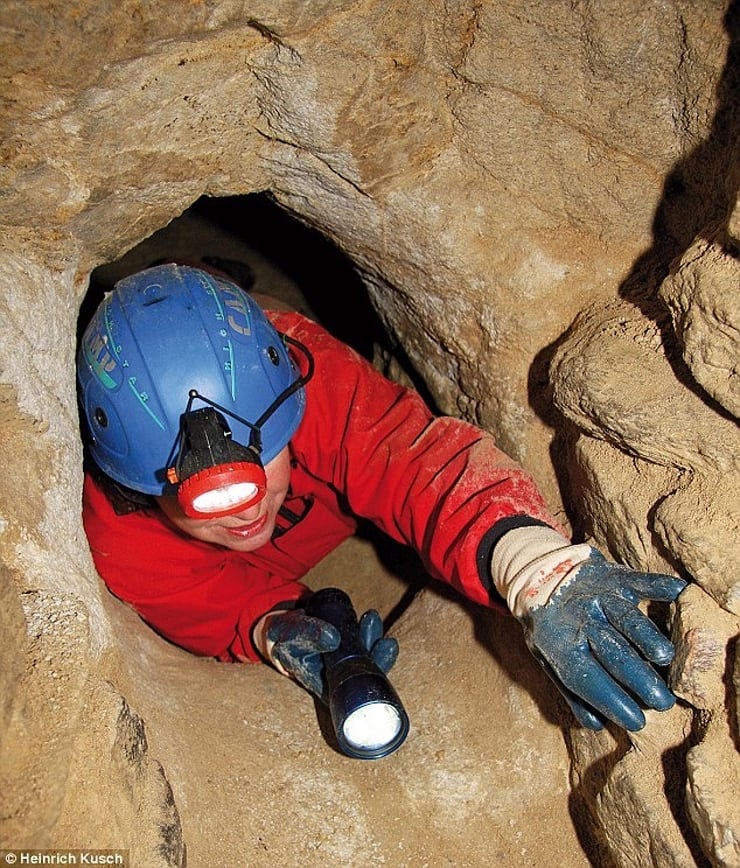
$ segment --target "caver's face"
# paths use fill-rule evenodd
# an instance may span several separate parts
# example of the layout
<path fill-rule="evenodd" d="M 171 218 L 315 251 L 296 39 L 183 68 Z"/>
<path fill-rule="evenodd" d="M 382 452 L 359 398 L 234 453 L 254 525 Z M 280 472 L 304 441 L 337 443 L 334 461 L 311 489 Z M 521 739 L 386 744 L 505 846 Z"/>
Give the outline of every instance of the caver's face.
<path fill-rule="evenodd" d="M 186 516 L 175 496 L 164 496 L 155 498 L 167 518 L 180 530 L 198 540 L 216 544 L 238 552 L 249 552 L 257 549 L 269 541 L 273 531 L 278 511 L 284 500 L 288 491 L 291 469 L 289 449 L 287 445 L 265 468 L 267 482 L 265 496 L 256 504 L 240 512 L 219 518 L 201 519 Z"/>

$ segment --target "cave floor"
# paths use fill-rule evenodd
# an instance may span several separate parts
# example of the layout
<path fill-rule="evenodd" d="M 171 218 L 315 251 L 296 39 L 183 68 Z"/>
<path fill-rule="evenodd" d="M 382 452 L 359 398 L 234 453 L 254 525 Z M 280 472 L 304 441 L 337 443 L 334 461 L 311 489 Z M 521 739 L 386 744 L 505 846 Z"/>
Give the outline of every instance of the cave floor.
<path fill-rule="evenodd" d="M 480 641 L 481 623 L 474 627 L 469 612 L 449 596 L 428 589 L 417 596 L 392 630 L 401 642 L 401 655 L 391 677 L 411 716 L 411 734 L 396 754 L 370 763 L 345 757 L 337 751 L 324 714 L 305 692 L 264 665 L 227 665 L 193 656 L 162 641 L 119 601 L 106 600 L 116 635 L 121 638 L 122 686 L 130 705 L 145 719 L 150 756 L 162 763 L 179 809 L 190 868 L 376 865 L 403 868 L 498 865 L 573 868 L 593 864 L 585 854 L 571 816 L 567 751 L 559 726 L 540 711 L 534 692 L 558 704 L 517 636 L 518 625 L 502 618 L 491 644 Z M 328 557 L 308 579 L 314 587 L 336 585 L 349 591 L 359 611 L 372 604 L 386 617 L 404 590 L 404 582 L 380 562 L 371 541 L 353 538 Z"/>

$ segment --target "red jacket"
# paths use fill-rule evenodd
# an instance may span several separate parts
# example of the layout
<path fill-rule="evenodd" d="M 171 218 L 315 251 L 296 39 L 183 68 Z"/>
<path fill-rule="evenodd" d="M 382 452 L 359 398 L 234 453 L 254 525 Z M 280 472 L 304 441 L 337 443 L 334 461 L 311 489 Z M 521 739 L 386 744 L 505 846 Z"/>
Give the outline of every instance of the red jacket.
<path fill-rule="evenodd" d="M 306 387 L 307 404 L 304 417 L 291 441 L 292 467 L 290 491 L 284 505 L 302 518 L 256 552 L 238 553 L 185 536 L 168 523 L 158 507 L 119 516 L 90 476 L 85 478 L 83 520 L 97 570 L 113 593 L 133 606 L 145 621 L 172 642 L 196 653 L 230 661 L 238 657 L 258 659 L 250 638 L 251 627 L 262 614 L 281 601 L 298 599 L 307 592 L 299 579 L 355 530 L 356 516 L 367 518 L 396 540 L 417 550 L 431 576 L 449 583 L 473 601 L 490 604 L 485 536 L 499 519 L 524 513 L 554 525 L 533 480 L 496 447 L 490 435 L 458 419 L 433 417 L 417 394 L 385 379 L 366 361 L 319 326 L 296 313 L 268 313 L 276 328 L 304 343 L 315 357 L 315 375 Z"/>

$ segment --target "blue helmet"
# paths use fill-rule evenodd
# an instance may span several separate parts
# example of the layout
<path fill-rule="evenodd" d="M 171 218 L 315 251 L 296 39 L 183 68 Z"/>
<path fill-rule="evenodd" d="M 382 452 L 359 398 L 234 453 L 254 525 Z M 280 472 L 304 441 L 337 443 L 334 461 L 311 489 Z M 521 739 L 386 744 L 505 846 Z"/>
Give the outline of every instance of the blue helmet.
<path fill-rule="evenodd" d="M 117 483 L 151 496 L 174 493 L 166 472 L 177 456 L 183 414 L 200 401 L 227 413 L 233 440 L 243 444 L 256 444 L 261 462 L 265 465 L 287 445 L 301 421 L 305 406 L 305 390 L 296 387 L 300 375 L 282 338 L 250 296 L 234 284 L 195 268 L 166 263 L 122 279 L 101 303 L 84 334 L 78 356 L 77 371 L 81 403 L 91 436 L 90 451 L 97 465 Z M 260 426 L 255 439 L 255 422 Z"/>

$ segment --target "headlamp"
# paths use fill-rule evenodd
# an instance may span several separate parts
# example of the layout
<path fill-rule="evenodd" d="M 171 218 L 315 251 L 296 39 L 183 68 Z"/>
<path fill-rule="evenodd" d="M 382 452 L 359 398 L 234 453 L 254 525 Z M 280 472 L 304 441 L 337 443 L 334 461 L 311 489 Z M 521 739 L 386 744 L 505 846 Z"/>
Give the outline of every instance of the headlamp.
<path fill-rule="evenodd" d="M 303 344 L 283 334 L 284 342 L 301 351 L 307 363 L 306 373 L 298 377 L 278 395 L 256 422 L 250 422 L 191 389 L 181 421 L 174 462 L 167 469 L 167 480 L 174 485 L 178 485 L 177 496 L 184 513 L 191 518 L 205 519 L 216 518 L 240 512 L 258 503 L 264 497 L 266 490 L 266 476 L 260 455 L 262 451 L 262 428 L 275 411 L 292 395 L 306 384 L 313 376 L 314 362 L 311 354 Z M 231 430 L 226 420 L 227 415 L 246 426 L 250 431 L 250 443 L 245 446 L 232 439 Z M 192 405 L 197 400 L 206 405 L 194 410 Z"/>
<path fill-rule="evenodd" d="M 179 452 L 175 465 L 169 468 L 167 474 L 169 481 L 174 484 L 179 483 L 177 496 L 184 513 L 190 518 L 216 518 L 244 510 L 260 501 L 266 492 L 266 475 L 257 451 L 232 440 L 230 429 L 223 415 L 211 406 L 195 410 L 187 410 L 183 417 Z M 198 395 L 191 393 L 191 402 Z"/>
<path fill-rule="evenodd" d="M 348 756 L 361 759 L 377 759 L 387 756 L 401 746 L 409 732 L 409 720 L 400 699 L 385 675 L 374 662 L 362 644 L 357 617 L 348 595 L 338 588 L 326 588 L 315 593 L 306 603 L 306 613 L 331 623 L 338 629 L 341 639 L 338 649 L 323 655 L 326 690 L 325 696 L 340 749 Z"/>

